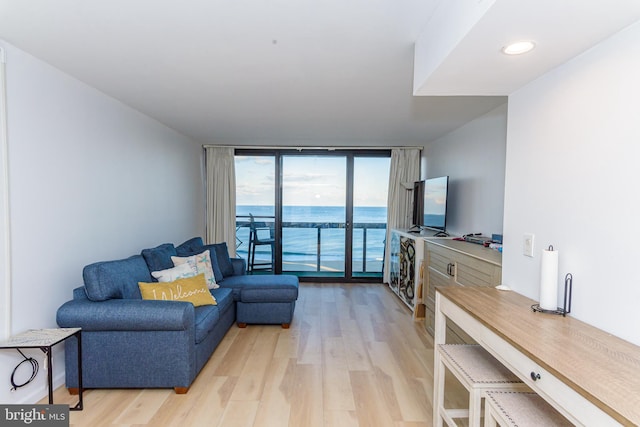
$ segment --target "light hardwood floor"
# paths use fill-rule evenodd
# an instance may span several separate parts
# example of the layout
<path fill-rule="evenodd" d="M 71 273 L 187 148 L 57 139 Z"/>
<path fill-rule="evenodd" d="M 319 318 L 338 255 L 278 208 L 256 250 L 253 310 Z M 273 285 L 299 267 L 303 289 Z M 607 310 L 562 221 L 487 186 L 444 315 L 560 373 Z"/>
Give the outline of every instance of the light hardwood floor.
<path fill-rule="evenodd" d="M 245 329 L 232 326 L 186 395 L 176 395 L 173 390 L 157 389 L 129 390 L 87 390 L 84 395 L 84 410 L 70 413 L 71 426 L 155 426 L 206 427 L 261 426 L 315 427 L 349 426 L 414 427 L 432 425 L 433 361 L 433 341 L 426 333 L 423 323 L 414 323 L 408 310 L 386 286 L 378 284 L 316 284 L 302 283 L 291 329 L 267 325 L 250 325 Z M 65 388 L 58 388 L 53 395 L 56 403 L 74 403 L 78 396 L 70 396 Z"/>

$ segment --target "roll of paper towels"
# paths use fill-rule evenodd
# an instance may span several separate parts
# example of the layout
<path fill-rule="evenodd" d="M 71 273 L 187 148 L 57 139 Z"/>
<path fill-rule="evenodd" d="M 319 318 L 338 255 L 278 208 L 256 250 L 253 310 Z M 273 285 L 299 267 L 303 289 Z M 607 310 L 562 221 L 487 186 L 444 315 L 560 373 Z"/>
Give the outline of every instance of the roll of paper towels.
<path fill-rule="evenodd" d="M 551 246 L 549 249 L 543 251 L 541 261 L 541 272 L 540 295 L 540 307 L 545 310 L 557 310 L 558 308 L 557 302 L 558 286 L 558 251 L 553 250 Z"/>

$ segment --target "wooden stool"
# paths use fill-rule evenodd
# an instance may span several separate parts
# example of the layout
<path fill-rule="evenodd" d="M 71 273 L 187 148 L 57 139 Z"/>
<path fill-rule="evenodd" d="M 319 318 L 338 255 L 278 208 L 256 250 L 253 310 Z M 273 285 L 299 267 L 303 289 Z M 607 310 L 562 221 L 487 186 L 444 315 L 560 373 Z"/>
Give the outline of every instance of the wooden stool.
<path fill-rule="evenodd" d="M 433 385 L 440 389 L 435 391 L 438 402 L 434 402 L 435 420 L 437 426 L 441 426 L 443 419 L 449 427 L 456 427 L 455 418 L 468 418 L 468 426 L 473 427 L 481 427 L 482 401 L 484 397 L 484 392 L 492 390 L 523 391 L 530 390 L 516 376 L 479 345 L 466 345 L 440 344 L 437 349 L 439 354 L 440 366 L 435 367 L 441 371 L 439 384 Z M 448 409 L 444 407 L 444 386 L 445 366 L 469 392 L 469 409 Z"/>
<path fill-rule="evenodd" d="M 532 392 L 517 392 L 489 391 L 485 393 L 485 427 L 495 427 L 499 424 L 502 427 L 514 426 L 521 427 L 536 427 L 543 426 L 547 427 L 558 426 L 570 426 L 574 425 L 565 418 L 538 395 Z"/>

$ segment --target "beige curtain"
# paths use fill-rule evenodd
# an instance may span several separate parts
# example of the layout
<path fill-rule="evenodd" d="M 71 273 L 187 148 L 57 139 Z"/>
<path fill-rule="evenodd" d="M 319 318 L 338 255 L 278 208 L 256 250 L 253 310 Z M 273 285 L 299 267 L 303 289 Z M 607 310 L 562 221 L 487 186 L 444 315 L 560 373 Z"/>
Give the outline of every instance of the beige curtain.
<path fill-rule="evenodd" d="M 391 158 L 388 192 L 388 206 L 386 240 L 386 255 L 384 261 L 384 275 L 383 279 L 385 283 L 389 283 L 389 256 L 390 230 L 396 228 L 401 229 L 405 229 L 411 226 L 413 197 L 412 192 L 407 189 L 413 187 L 413 183 L 419 180 L 420 176 L 420 149 L 392 149 Z"/>
<path fill-rule="evenodd" d="M 230 257 L 235 257 L 236 251 L 236 221 L 235 172 L 234 149 L 227 147 L 206 147 L 206 243 L 212 243 L 227 242 Z"/>

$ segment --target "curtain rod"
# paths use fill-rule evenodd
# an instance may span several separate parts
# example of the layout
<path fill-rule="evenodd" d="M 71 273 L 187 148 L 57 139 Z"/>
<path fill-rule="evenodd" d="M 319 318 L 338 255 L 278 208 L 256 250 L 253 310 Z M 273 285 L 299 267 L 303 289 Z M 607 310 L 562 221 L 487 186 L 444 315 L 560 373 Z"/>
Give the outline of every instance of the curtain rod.
<path fill-rule="evenodd" d="M 403 149 L 417 149 L 421 150 L 425 147 L 415 146 L 377 146 L 373 147 L 369 146 L 298 146 L 263 146 L 241 145 L 226 145 L 202 144 L 203 148 L 217 147 L 222 148 L 247 149 L 268 149 L 299 150 L 299 151 L 306 150 L 326 150 L 330 151 L 339 150 L 355 150 L 359 149 L 364 150 L 380 150 Z"/>

